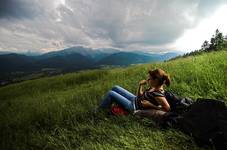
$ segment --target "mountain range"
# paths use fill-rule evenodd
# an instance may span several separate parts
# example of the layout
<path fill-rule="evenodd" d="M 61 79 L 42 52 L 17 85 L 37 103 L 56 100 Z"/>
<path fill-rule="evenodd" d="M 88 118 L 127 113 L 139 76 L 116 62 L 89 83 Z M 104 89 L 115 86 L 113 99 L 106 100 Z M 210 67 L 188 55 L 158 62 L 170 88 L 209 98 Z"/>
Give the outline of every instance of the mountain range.
<path fill-rule="evenodd" d="M 85 69 L 98 68 L 102 66 L 125 66 L 133 64 L 153 62 L 161 61 L 166 60 L 179 55 L 179 53 L 154 54 L 136 51 L 129 52 L 123 51 L 116 49 L 107 48 L 99 49 L 95 49 L 78 46 L 79 47 L 73 47 L 62 50 L 50 52 L 38 55 L 31 55 L 12 53 L 8 52 L 6 53 L 0 52 L 0 73 L 23 72 L 28 72 L 39 71 L 43 69 L 59 69 L 63 71 L 70 71 L 81 70 Z"/>

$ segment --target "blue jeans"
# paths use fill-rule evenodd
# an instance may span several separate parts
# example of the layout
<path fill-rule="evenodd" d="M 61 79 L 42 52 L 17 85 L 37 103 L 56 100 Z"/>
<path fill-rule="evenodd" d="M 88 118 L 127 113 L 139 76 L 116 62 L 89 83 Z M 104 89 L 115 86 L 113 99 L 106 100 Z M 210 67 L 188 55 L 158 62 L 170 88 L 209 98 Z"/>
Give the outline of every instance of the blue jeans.
<path fill-rule="evenodd" d="M 136 96 L 130 92 L 126 90 L 121 87 L 116 85 L 116 86 L 113 87 L 112 90 L 109 91 L 105 96 L 100 106 L 98 107 L 105 108 L 110 108 L 110 107 L 113 101 L 114 102 L 115 102 L 121 105 L 127 110 L 131 112 L 135 110 L 136 108 L 135 109 L 135 104 Z"/>

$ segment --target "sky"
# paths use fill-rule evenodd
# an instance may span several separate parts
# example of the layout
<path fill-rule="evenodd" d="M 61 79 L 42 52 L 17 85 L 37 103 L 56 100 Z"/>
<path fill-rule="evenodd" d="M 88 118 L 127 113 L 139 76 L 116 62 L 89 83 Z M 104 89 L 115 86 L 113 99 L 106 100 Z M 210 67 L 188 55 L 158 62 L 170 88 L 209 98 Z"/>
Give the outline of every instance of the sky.
<path fill-rule="evenodd" d="M 0 0 L 0 51 L 12 51 L 16 52 L 29 51 L 46 52 L 63 49 L 68 47 L 77 46 L 82 46 L 89 47 L 94 49 L 99 48 L 114 48 L 128 51 L 133 50 L 138 50 L 150 52 L 161 52 L 176 51 L 189 52 L 200 48 L 204 40 L 209 41 L 217 28 L 223 33 L 227 35 L 227 0 L 136 0 Z"/>

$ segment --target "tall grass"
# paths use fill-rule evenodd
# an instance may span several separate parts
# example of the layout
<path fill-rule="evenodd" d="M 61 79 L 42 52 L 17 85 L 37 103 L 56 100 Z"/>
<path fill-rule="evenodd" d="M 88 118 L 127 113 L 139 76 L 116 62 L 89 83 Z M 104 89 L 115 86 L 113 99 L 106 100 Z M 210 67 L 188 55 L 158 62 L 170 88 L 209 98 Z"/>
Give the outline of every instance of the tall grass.
<path fill-rule="evenodd" d="M 90 111 L 98 105 L 105 94 L 109 90 L 115 85 L 119 85 L 127 89 L 133 93 L 136 93 L 138 82 L 147 77 L 147 73 L 148 69 L 161 68 L 171 75 L 172 82 L 171 86 L 167 88 L 184 97 L 189 97 L 195 100 L 201 97 L 208 98 L 223 99 L 227 102 L 227 51 L 221 51 L 201 55 L 194 57 L 189 57 L 172 61 L 160 63 L 139 65 L 122 68 L 85 71 L 78 73 L 72 73 L 60 76 L 44 78 L 10 85 L 0 88 L 0 149 L 55 149 L 59 150 L 82 149 L 174 149 L 211 149 L 206 147 L 201 148 L 197 146 L 192 138 L 176 130 L 171 129 L 167 130 L 162 130 L 155 126 L 152 121 L 146 119 L 138 120 L 132 116 L 122 117 L 115 117 L 102 114 L 94 116 Z"/>

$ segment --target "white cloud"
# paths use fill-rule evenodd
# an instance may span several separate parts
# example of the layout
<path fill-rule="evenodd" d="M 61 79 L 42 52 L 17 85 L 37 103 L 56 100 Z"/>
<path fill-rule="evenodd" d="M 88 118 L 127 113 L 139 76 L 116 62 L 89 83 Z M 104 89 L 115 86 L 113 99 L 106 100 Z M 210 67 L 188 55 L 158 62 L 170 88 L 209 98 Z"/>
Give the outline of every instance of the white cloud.
<path fill-rule="evenodd" d="M 83 45 L 95 48 L 100 47 L 111 47 L 120 48 L 128 50 L 141 49 L 152 51 L 165 51 L 171 49 L 187 48 L 189 47 L 178 46 L 184 44 L 184 40 L 176 40 L 183 35 L 186 36 L 192 29 L 198 25 L 203 18 L 208 18 L 220 6 L 227 2 L 224 0 L 211 1 L 211 0 L 151 0 L 89 0 L 54 0 L 56 1 L 48 0 L 31 1 L 29 0 L 10 0 L 4 11 L 0 11 L 0 29 L 1 33 L 0 40 L 0 46 L 6 50 L 14 49 L 19 50 L 33 50 L 48 51 L 76 45 Z M 15 14 L 12 8 L 20 10 L 21 14 Z M 28 16 L 24 16 L 24 12 L 30 12 Z M 15 7 L 7 7 L 11 5 Z"/>
<path fill-rule="evenodd" d="M 175 44 L 174 42 L 175 48 L 173 49 L 188 51 L 197 50 L 195 49 L 200 49 L 203 42 L 206 40 L 210 41 L 210 39 L 215 32 L 216 29 L 219 29 L 222 33 L 227 34 L 227 19 L 226 21 L 227 13 L 227 5 L 222 5 L 210 18 L 206 18 L 201 21 L 196 27 L 192 29 L 188 29 L 184 34 L 184 35 L 177 40 Z"/>

